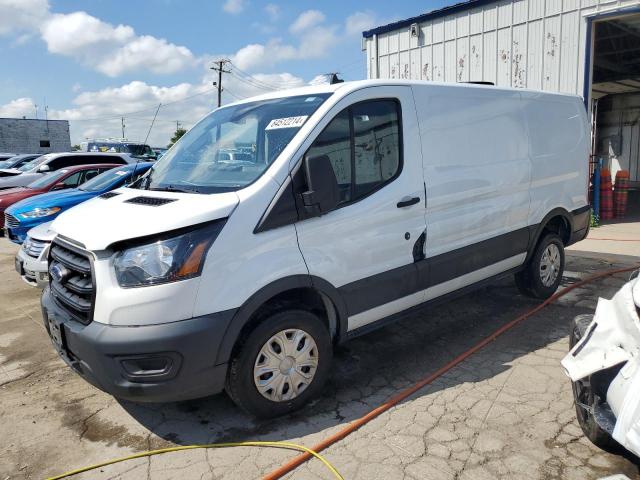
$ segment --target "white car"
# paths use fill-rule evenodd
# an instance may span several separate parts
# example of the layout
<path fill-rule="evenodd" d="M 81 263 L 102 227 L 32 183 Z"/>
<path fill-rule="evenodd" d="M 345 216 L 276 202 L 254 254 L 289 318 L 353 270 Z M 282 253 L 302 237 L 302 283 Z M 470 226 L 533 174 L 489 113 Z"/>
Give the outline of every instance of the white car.
<path fill-rule="evenodd" d="M 621 288 L 611 300 L 599 299 L 595 315 L 583 315 L 576 317 L 570 338 L 572 349 L 562 363 L 572 381 L 578 421 L 585 435 L 596 445 L 606 450 L 614 450 L 618 444 L 640 457 L 640 282 L 636 272 L 635 277 Z"/>
<path fill-rule="evenodd" d="M 139 181 L 81 204 L 60 215 L 51 226 L 58 235 L 51 246 L 51 283 L 42 296 L 44 320 L 57 351 L 81 376 L 113 395 L 137 401 L 172 401 L 210 395 L 225 389 L 240 406 L 261 417 L 288 413 L 320 393 L 330 372 L 333 346 L 400 317 L 409 308 L 456 295 L 501 276 L 514 274 L 520 290 L 539 299 L 552 295 L 560 283 L 564 266 L 564 247 L 586 236 L 590 209 L 587 197 L 589 123 L 580 97 L 477 85 L 371 80 L 280 91 L 225 106 L 206 116 L 179 140 Z M 221 160 L 219 152 L 248 151 L 252 161 Z"/>
<path fill-rule="evenodd" d="M 48 285 L 48 255 L 50 245 L 56 234 L 50 228 L 52 221 L 38 225 L 27 232 L 27 238 L 23 243 L 15 258 L 15 266 L 16 270 L 24 281 L 29 285 L 43 289 Z"/>

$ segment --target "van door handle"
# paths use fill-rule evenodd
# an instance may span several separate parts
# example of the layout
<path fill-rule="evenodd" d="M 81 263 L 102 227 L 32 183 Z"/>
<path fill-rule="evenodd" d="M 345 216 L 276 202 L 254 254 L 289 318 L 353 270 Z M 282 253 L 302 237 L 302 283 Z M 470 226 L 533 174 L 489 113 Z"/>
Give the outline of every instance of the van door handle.
<path fill-rule="evenodd" d="M 410 206 L 416 204 L 420 202 L 420 198 L 418 197 L 410 197 L 404 199 L 397 203 L 397 208 L 402 208 Z"/>

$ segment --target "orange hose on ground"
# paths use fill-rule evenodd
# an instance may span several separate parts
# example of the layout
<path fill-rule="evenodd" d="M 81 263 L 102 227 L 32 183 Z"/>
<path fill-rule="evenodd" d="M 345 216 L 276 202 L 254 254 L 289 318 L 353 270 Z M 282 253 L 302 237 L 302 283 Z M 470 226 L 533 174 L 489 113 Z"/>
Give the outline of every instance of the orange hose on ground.
<path fill-rule="evenodd" d="M 320 452 L 325 449 L 343 439 L 355 431 L 435 380 L 493 341 L 498 337 L 518 324 L 541 310 L 548 305 L 576 288 L 600 278 L 619 273 L 629 272 L 638 269 L 640 265 L 631 267 L 610 270 L 593 275 L 567 287 L 552 296 L 539 305 L 501 327 L 473 347 L 461 354 L 439 369 L 410 387 L 404 390 L 360 418 L 353 421 L 342 429 L 311 448 L 314 452 Z M 278 480 L 313 457 L 307 453 L 302 453 L 270 473 L 264 476 L 262 480 Z"/>

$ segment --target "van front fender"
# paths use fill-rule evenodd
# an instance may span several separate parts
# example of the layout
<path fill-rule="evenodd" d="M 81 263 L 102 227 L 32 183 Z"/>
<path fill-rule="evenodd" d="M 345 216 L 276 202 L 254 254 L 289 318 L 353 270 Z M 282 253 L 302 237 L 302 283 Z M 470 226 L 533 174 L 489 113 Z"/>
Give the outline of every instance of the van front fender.
<path fill-rule="evenodd" d="M 345 302 L 337 289 L 327 281 L 319 277 L 308 275 L 291 275 L 277 280 L 263 287 L 255 293 L 239 307 L 228 326 L 219 348 L 217 357 L 216 364 L 226 363 L 230 360 L 233 350 L 244 328 L 258 310 L 271 299 L 285 292 L 303 288 L 315 290 L 329 299 L 335 309 L 337 324 L 337 343 L 345 340 L 347 336 L 347 320 L 348 316 Z"/>

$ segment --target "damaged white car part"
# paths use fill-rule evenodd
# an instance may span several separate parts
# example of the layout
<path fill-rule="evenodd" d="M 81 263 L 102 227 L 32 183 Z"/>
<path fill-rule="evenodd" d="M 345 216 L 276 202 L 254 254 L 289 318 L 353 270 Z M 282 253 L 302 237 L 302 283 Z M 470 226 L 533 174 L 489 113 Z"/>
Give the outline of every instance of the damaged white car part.
<path fill-rule="evenodd" d="M 573 382 L 579 420 L 585 434 L 598 446 L 606 447 L 609 443 L 607 435 L 636 455 L 640 455 L 640 320 L 639 316 L 640 298 L 640 281 L 635 278 L 623 286 L 611 300 L 599 299 L 595 314 L 590 323 L 583 316 L 576 319 L 572 340 L 578 339 L 568 355 L 562 360 L 562 364 Z"/>

